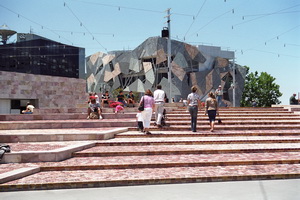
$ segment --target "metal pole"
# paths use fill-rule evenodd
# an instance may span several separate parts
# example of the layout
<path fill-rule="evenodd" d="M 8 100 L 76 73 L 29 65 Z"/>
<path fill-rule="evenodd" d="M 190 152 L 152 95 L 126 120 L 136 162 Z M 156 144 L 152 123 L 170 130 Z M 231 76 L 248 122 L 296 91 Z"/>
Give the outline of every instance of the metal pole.
<path fill-rule="evenodd" d="M 236 100 L 235 95 L 236 97 L 235 92 L 236 87 L 235 72 L 235 58 L 233 58 L 233 107 L 236 107 Z"/>
<path fill-rule="evenodd" d="M 167 55 L 168 73 L 169 89 L 170 89 L 169 92 L 169 97 L 168 95 L 169 102 L 171 102 L 172 96 L 172 80 L 171 73 L 172 69 L 171 64 L 171 38 L 170 21 L 170 9 L 172 8 L 170 8 L 166 11 L 168 11 L 168 22 L 167 20 L 168 26 L 168 34 L 167 47 L 167 51 L 168 57 Z"/>

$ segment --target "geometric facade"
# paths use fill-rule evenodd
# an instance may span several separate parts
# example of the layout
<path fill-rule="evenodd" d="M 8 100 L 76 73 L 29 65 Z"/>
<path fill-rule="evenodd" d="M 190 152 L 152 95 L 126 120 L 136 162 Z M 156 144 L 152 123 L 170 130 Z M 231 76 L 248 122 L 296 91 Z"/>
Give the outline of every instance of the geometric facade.
<path fill-rule="evenodd" d="M 99 52 L 87 57 L 86 60 L 87 82 L 87 87 L 89 92 L 102 92 L 106 90 L 111 92 L 116 89 L 120 88 L 126 91 L 144 92 L 147 89 L 155 90 L 157 84 L 161 84 L 166 93 L 169 94 L 169 88 L 167 60 L 167 39 L 160 37 L 149 38 L 133 50 L 129 51 L 114 51 L 107 54 Z M 179 41 L 171 40 L 171 67 L 172 65 L 171 81 L 172 97 L 177 101 L 181 98 L 185 99 L 190 92 L 191 85 L 198 85 L 198 92 L 204 101 L 210 91 L 214 91 L 221 84 L 224 89 L 224 103 L 231 107 L 233 101 L 232 96 L 232 63 L 227 58 L 223 58 L 202 52 L 195 46 L 185 43 Z M 245 68 L 235 64 L 236 72 L 235 70 L 236 85 L 235 90 L 236 106 L 238 106 L 243 92 L 246 69 Z"/>

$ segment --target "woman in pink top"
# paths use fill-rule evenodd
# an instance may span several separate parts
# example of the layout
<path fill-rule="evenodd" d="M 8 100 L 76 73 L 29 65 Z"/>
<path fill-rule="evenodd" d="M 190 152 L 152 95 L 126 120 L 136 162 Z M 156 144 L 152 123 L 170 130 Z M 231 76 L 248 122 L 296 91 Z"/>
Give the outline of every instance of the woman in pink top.
<path fill-rule="evenodd" d="M 143 100 L 144 102 L 144 109 L 141 114 L 142 114 L 144 130 L 142 131 L 149 135 L 152 134 L 149 131 L 150 124 L 153 110 L 155 105 L 154 99 L 151 90 L 147 89 L 145 92 L 145 95 L 141 98 L 140 103 L 140 105 Z"/>

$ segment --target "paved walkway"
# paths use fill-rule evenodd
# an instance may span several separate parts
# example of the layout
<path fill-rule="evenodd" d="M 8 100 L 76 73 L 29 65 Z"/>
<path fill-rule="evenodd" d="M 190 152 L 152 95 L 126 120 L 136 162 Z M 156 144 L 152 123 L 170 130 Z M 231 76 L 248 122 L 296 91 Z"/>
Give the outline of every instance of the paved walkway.
<path fill-rule="evenodd" d="M 256 181 L 219 182 L 204 183 L 182 184 L 154 185 L 119 187 L 96 188 L 86 189 L 51 190 L 31 191 L 9 192 L 0 193 L 0 199 L 19 200 L 79 200 L 83 199 L 94 200 L 141 200 L 139 199 L 148 200 L 198 200 L 202 199 L 209 200 L 299 200 L 300 194 L 300 179 L 291 179 L 287 180 L 278 180 Z"/>

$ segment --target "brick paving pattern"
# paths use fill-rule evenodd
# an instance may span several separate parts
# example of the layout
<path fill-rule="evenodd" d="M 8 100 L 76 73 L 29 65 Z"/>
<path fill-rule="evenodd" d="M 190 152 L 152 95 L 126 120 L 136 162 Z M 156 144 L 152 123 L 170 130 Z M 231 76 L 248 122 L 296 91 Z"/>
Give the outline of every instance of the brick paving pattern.
<path fill-rule="evenodd" d="M 66 118 L 54 119 L 53 113 L 49 120 L 6 121 L 0 123 L 0 135 L 11 140 L 12 153 L 16 154 L 26 152 L 38 153 L 48 151 L 55 151 L 89 142 L 94 145 L 73 152 L 70 158 L 61 161 L 51 162 L 4 163 L 0 165 L 0 191 L 71 188 L 115 186 L 120 185 L 161 184 L 172 183 L 184 183 L 210 181 L 251 180 L 300 178 L 300 115 L 281 108 L 224 108 L 222 114 L 223 124 L 216 124 L 216 132 L 208 132 L 208 123 L 203 114 L 199 114 L 199 130 L 195 133 L 189 132 L 189 116 L 184 109 L 175 107 L 168 107 L 168 122 L 170 126 L 160 130 L 153 126 L 151 127 L 152 135 L 146 135 L 135 131 L 136 122 L 132 113 L 123 115 L 124 119 L 86 120 L 79 113 L 76 120 L 70 118 L 70 114 Z M 38 170 L 21 176 L 18 170 L 29 171 L 32 167 Z M 110 130 L 116 131 L 114 138 L 104 138 Z M 94 139 L 94 135 L 103 133 L 102 139 Z M 19 142 L 23 140 L 26 141 L 26 137 L 34 137 L 27 142 Z M 117 127 L 125 127 L 132 131 L 122 129 L 113 129 Z M 84 134 L 89 136 L 84 136 L 85 140 L 79 140 Z M 113 119 L 113 113 L 106 114 Z M 14 179 L 14 173 L 19 174 Z M 35 123 L 41 124 L 39 126 L 33 125 Z M 27 129 L 32 128 L 29 134 Z M 4 178 L 12 176 L 9 180 Z"/>

